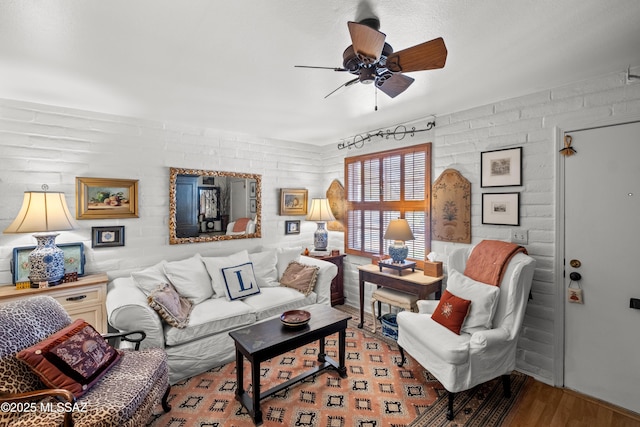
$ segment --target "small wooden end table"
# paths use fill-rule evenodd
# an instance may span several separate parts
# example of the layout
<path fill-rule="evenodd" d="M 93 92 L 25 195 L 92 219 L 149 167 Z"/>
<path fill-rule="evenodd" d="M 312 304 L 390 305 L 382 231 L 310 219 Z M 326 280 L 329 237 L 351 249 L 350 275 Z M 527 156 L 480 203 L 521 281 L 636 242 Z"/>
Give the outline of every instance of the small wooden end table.
<path fill-rule="evenodd" d="M 365 282 L 376 284 L 379 287 L 384 287 L 397 290 L 418 296 L 418 299 L 424 299 L 433 292 L 438 300 L 440 298 L 443 276 L 435 277 L 427 276 L 421 271 L 417 271 L 402 275 L 392 270 L 379 271 L 379 266 L 372 264 L 358 266 L 359 274 L 359 294 L 360 316 L 359 328 L 363 328 L 364 310 L 364 290 Z M 378 313 L 382 306 L 378 300 Z"/>
<path fill-rule="evenodd" d="M 289 328 L 283 325 L 279 318 L 271 319 L 241 328 L 228 333 L 235 342 L 236 354 L 236 398 L 248 411 L 256 425 L 262 423 L 262 412 L 260 408 L 260 401 L 308 377 L 328 368 L 334 368 L 344 379 L 347 375 L 345 363 L 345 351 L 347 322 L 352 316 L 326 305 L 316 305 L 304 308 L 311 313 L 311 318 L 308 324 L 300 328 Z M 260 363 L 272 358 L 310 343 L 314 341 L 319 341 L 319 351 L 318 360 L 321 364 L 283 383 L 263 392 L 260 391 Z M 338 362 L 325 354 L 325 338 L 335 333 L 339 334 L 338 343 L 339 347 Z M 243 356 L 248 360 L 251 366 L 251 376 L 253 391 L 253 397 L 249 396 L 243 386 L 244 375 Z"/>

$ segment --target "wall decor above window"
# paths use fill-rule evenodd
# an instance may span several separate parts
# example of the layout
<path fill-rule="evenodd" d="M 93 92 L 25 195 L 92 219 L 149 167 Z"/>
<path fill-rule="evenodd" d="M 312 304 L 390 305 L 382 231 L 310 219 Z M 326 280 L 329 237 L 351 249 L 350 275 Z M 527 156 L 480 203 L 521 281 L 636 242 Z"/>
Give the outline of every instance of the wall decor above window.
<path fill-rule="evenodd" d="M 493 187 L 516 186 L 522 185 L 522 147 L 513 148 L 481 152 L 481 187 Z"/>

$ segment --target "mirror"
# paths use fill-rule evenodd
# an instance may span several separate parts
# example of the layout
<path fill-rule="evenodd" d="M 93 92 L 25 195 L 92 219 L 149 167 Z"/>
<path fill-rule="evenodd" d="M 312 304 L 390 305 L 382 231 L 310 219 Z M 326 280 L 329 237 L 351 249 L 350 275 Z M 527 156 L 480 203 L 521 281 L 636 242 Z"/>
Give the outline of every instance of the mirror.
<path fill-rule="evenodd" d="M 261 237 L 261 175 L 255 174 L 176 168 L 170 167 L 169 244 L 178 244 Z"/>

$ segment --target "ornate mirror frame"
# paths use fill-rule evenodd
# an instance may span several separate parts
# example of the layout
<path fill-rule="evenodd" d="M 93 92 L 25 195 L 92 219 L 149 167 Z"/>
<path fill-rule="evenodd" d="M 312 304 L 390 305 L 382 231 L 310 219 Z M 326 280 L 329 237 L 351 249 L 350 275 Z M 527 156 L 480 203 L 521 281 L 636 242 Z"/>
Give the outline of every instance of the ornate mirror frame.
<path fill-rule="evenodd" d="M 245 173 L 180 168 L 170 167 L 169 192 L 169 244 L 195 243 L 252 238 L 261 238 L 261 175 Z M 179 175 L 210 177 L 221 177 L 247 179 L 254 180 L 256 184 L 255 193 L 255 212 L 250 213 L 255 216 L 255 222 L 256 224 L 255 233 L 245 234 L 233 234 L 235 235 L 202 233 L 198 236 L 194 237 L 178 237 L 176 216 L 177 210 L 177 180 Z M 251 188 L 251 198 L 253 199 L 253 188 Z"/>

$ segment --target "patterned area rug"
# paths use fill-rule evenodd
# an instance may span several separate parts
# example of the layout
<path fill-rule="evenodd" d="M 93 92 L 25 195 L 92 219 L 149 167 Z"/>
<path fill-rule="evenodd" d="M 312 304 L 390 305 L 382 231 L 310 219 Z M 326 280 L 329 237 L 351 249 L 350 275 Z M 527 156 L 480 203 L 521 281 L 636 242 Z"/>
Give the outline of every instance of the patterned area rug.
<path fill-rule="evenodd" d="M 365 317 L 365 328 L 357 329 L 359 317 L 356 309 L 348 306 L 337 306 L 353 316 L 347 331 L 347 378 L 343 379 L 333 370 L 326 370 L 261 401 L 264 426 L 378 427 L 383 426 L 499 426 L 506 416 L 516 400 L 526 381 L 523 375 L 512 375 L 512 399 L 503 399 L 501 381 L 493 381 L 468 392 L 458 394 L 455 402 L 456 419 L 449 423 L 445 417 L 447 400 L 446 393 L 432 375 L 410 358 L 401 369 L 395 365 L 400 358 L 396 343 L 379 332 L 371 333 L 372 316 Z M 172 388 L 170 398 L 172 410 L 166 415 L 158 405 L 148 427 L 203 427 L 250 426 L 254 425 L 245 408 L 235 400 L 236 380 L 235 361 L 175 384 Z M 261 366 L 261 391 L 288 380 L 318 364 L 317 359 L 318 349 L 315 343 L 269 360 Z M 337 334 L 326 340 L 326 353 L 337 360 Z M 245 361 L 245 389 L 250 391 L 249 366 Z"/>

